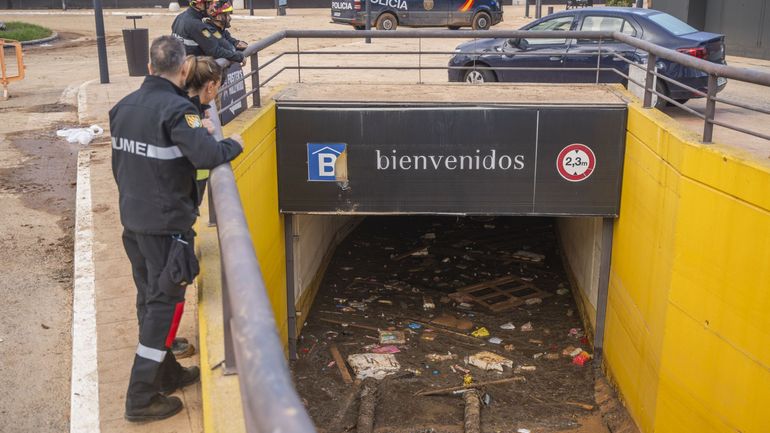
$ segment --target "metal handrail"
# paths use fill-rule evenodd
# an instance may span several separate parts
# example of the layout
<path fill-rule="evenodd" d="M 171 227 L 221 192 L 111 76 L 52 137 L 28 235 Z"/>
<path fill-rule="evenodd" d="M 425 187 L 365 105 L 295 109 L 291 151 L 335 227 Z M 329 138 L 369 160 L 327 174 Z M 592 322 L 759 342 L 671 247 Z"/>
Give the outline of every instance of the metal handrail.
<path fill-rule="evenodd" d="M 770 140 L 769 136 L 714 120 L 714 106 L 717 101 L 750 109 L 754 108 L 716 97 L 716 77 L 722 77 L 770 87 L 770 73 L 718 64 L 700 59 L 616 32 L 586 32 L 564 31 L 554 32 L 508 31 L 439 31 L 406 30 L 395 32 L 367 31 L 284 30 L 273 34 L 247 47 L 243 54 L 251 58 L 251 70 L 243 79 L 251 78 L 252 90 L 229 105 L 231 106 L 253 94 L 255 107 L 260 105 L 260 88 L 285 70 L 316 69 L 385 69 L 381 67 L 302 66 L 299 61 L 299 38 L 343 38 L 348 39 L 371 38 L 430 38 L 453 39 L 486 38 L 533 38 L 598 39 L 597 66 L 590 68 L 566 68 L 572 70 L 596 71 L 598 80 L 599 71 L 612 71 L 627 80 L 645 88 L 644 107 L 650 108 L 653 94 L 705 120 L 703 142 L 710 142 L 714 124 Z M 211 171 L 210 183 L 222 261 L 223 298 L 229 311 L 225 312 L 226 365 L 237 367 L 247 432 L 315 432 L 312 422 L 294 389 L 275 321 L 230 164 L 224 164 Z M 661 58 L 706 72 L 709 76 L 706 114 L 699 113 L 654 90 L 652 79 L 656 76 L 699 92 L 658 73 L 655 64 Z M 601 67 L 601 41 L 612 39 L 648 52 L 646 85 L 615 69 Z M 296 51 L 279 53 L 263 65 L 259 65 L 259 53 L 283 40 L 295 38 L 298 42 Z M 297 66 L 284 66 L 266 80 L 260 82 L 259 71 L 287 54 L 297 54 Z M 436 67 L 423 65 L 421 61 L 419 66 L 388 66 L 387 69 L 502 69 L 479 66 Z M 208 112 L 215 124 L 215 137 L 222 139 L 222 131 L 215 104 Z M 419 51 L 411 54 L 430 55 L 439 53 Z M 230 61 L 219 59 L 220 66 L 229 66 Z M 337 50 L 325 53 L 344 54 Z M 305 54 L 322 54 L 316 50 Z M 765 114 L 769 110 L 757 109 Z"/>
<path fill-rule="evenodd" d="M 226 319 L 226 338 L 232 338 L 235 362 L 237 368 L 246 432 L 316 432 L 313 424 L 293 385 L 273 312 L 247 223 L 231 165 L 227 163 L 219 166 L 211 171 L 209 182 L 216 219 L 222 267 L 223 292 L 229 307 L 230 317 Z M 214 121 L 214 138 L 223 139 L 222 127 L 217 114 L 216 104 L 212 103 L 208 116 Z M 230 62 L 218 58 L 219 65 L 226 66 Z"/>

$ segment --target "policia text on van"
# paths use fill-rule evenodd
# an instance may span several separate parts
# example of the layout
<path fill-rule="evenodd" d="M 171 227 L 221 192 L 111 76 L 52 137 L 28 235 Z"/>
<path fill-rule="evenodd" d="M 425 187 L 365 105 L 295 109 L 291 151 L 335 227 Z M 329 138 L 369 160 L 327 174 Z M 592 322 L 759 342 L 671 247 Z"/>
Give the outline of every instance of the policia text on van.
<path fill-rule="evenodd" d="M 470 26 L 476 30 L 486 30 L 502 21 L 503 17 L 502 5 L 499 0 L 370 0 L 371 19 L 371 26 L 381 30 L 395 30 L 398 25 L 414 27 L 444 26 L 454 29 Z M 358 29 L 364 29 L 366 24 L 365 0 L 333 0 L 331 8 L 332 22 L 351 25 Z"/>

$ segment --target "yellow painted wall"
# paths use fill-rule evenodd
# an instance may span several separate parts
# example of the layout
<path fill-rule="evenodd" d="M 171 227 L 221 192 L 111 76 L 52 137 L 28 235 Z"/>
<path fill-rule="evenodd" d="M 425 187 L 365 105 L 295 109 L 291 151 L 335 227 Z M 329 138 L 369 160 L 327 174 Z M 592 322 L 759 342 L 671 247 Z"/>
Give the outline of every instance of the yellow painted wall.
<path fill-rule="evenodd" d="M 608 305 L 605 346 L 607 367 L 642 432 L 702 433 L 721 432 L 770 433 L 770 337 L 770 162 L 721 145 L 700 145 L 696 135 L 681 131 L 673 121 L 661 113 L 630 104 L 629 119 L 620 216 L 615 225 Z"/>
<path fill-rule="evenodd" d="M 288 340 L 286 282 L 286 271 L 283 218 L 278 209 L 277 163 L 276 158 L 276 117 L 275 106 L 272 102 L 259 110 L 258 114 L 244 113 L 225 127 L 225 136 L 234 133 L 241 133 L 245 144 L 244 152 L 232 164 L 242 203 L 269 297 L 272 303 L 279 334 L 286 347 Z"/>

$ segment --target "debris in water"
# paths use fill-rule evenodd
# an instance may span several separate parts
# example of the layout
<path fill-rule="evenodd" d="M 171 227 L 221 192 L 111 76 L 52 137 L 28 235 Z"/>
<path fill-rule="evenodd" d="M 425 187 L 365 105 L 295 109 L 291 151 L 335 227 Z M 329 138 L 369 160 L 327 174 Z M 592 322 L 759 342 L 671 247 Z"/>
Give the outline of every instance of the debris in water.
<path fill-rule="evenodd" d="M 490 335 L 489 331 L 484 327 L 480 327 L 471 333 L 471 335 L 475 337 L 480 338 L 486 337 Z"/>
<path fill-rule="evenodd" d="M 494 370 L 502 372 L 504 365 L 512 369 L 513 362 L 506 358 L 491 352 L 485 351 L 470 356 L 466 359 L 467 364 L 477 367 L 483 370 Z"/>
<path fill-rule="evenodd" d="M 394 345 L 402 344 L 406 344 L 405 334 L 401 331 L 384 331 L 380 330 L 379 333 L 379 341 L 381 345 L 396 344 Z"/>
<path fill-rule="evenodd" d="M 347 357 L 348 362 L 353 369 L 357 378 L 362 380 L 370 377 L 379 380 L 400 370 L 400 365 L 393 354 L 363 353 L 365 354 L 354 354 Z"/>

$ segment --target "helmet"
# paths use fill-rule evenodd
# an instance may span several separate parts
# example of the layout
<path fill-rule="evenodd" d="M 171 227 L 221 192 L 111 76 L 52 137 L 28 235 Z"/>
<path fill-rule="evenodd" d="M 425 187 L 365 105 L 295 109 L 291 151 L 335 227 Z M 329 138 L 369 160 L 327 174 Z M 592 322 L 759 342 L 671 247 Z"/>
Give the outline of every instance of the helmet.
<path fill-rule="evenodd" d="M 211 2 L 211 0 L 189 0 L 189 2 L 190 6 L 197 10 L 202 11 L 206 11 L 208 7 Z"/>
<path fill-rule="evenodd" d="M 230 28 L 230 15 L 233 11 L 232 3 L 226 0 L 213 0 L 208 7 L 208 16 L 222 29 Z"/>
<path fill-rule="evenodd" d="M 208 13 L 210 17 L 215 18 L 223 14 L 232 13 L 233 9 L 232 5 L 229 1 L 223 0 L 215 0 L 210 3 L 208 9 Z"/>

